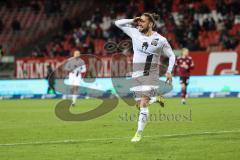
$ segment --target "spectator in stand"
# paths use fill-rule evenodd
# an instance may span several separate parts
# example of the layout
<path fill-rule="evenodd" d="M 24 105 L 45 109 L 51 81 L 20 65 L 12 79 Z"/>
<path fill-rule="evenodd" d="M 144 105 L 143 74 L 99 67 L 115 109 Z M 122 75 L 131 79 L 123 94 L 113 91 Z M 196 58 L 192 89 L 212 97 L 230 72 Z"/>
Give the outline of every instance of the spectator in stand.
<path fill-rule="evenodd" d="M 72 31 L 73 28 L 72 23 L 69 19 L 68 19 L 67 18 L 63 20 L 63 23 L 62 28 L 64 33 L 70 33 L 68 32 Z"/>
<path fill-rule="evenodd" d="M 187 48 L 192 51 L 196 51 L 201 50 L 200 46 L 199 45 L 198 39 L 188 39 L 187 42 Z"/>
<path fill-rule="evenodd" d="M 210 23 L 208 18 L 205 18 L 203 22 L 203 27 L 205 31 L 209 31 L 210 29 L 209 25 Z"/>
<path fill-rule="evenodd" d="M 4 28 L 4 25 L 1 18 L 0 19 L 0 35 L 3 30 Z"/>
<path fill-rule="evenodd" d="M 234 14 L 235 15 L 239 15 L 240 13 L 239 7 L 240 5 L 240 1 L 238 0 L 233 0 L 231 4 L 231 10 Z"/>
<path fill-rule="evenodd" d="M 103 32 L 101 26 L 100 28 L 100 24 L 97 24 L 95 31 L 94 29 L 94 34 L 97 39 L 102 39 L 103 37 Z"/>
<path fill-rule="evenodd" d="M 225 30 L 225 26 L 223 20 L 221 19 L 219 19 L 217 25 L 216 23 L 216 27 L 217 31 L 221 31 L 220 32 L 224 30 Z"/>
<path fill-rule="evenodd" d="M 94 54 L 95 53 L 95 49 L 93 40 L 91 38 L 88 45 L 87 55 L 88 54 Z"/>
<path fill-rule="evenodd" d="M 224 20 L 224 24 L 227 30 L 230 30 L 232 27 L 234 23 L 235 18 L 233 14 L 234 13 L 227 13 L 225 19 Z"/>
<path fill-rule="evenodd" d="M 112 24 L 113 20 L 124 18 L 133 17 L 144 11 L 150 11 L 160 14 L 160 21 L 156 22 L 159 33 L 172 37 L 170 42 L 176 49 L 178 48 L 187 47 L 192 50 L 197 50 L 201 49 L 205 50 L 208 48 L 202 42 L 200 47 L 199 37 L 210 31 L 228 32 L 233 28 L 237 13 L 238 15 L 240 11 L 238 8 L 240 1 L 234 0 L 219 0 L 214 3 L 210 3 L 216 6 L 212 6 L 202 0 L 180 0 L 176 3 L 174 0 L 162 1 L 157 0 L 150 3 L 146 0 L 132 0 L 128 1 L 108 1 L 105 8 L 98 7 L 88 20 L 83 21 L 78 18 L 74 20 L 65 19 L 63 23 L 63 30 L 62 39 L 57 42 L 54 40 L 47 45 L 46 49 L 49 55 L 68 55 L 73 48 L 78 48 L 83 53 L 92 53 L 94 49 L 96 52 L 101 52 L 98 46 L 103 41 L 114 41 L 118 42 L 124 39 L 129 38 Z M 239 39 L 234 35 L 229 35 L 221 34 L 219 41 L 226 49 L 234 49 L 238 44 Z M 61 10 L 61 5 L 54 0 L 50 0 L 48 1 L 44 1 L 45 5 L 45 11 L 49 9 L 51 13 L 57 10 Z M 222 20 L 215 21 L 211 15 L 209 14 L 213 8 L 216 8 L 218 18 Z M 204 17 L 203 23 L 200 24 L 200 18 L 197 17 Z M 209 37 L 210 41 L 215 38 Z M 208 14 L 206 18 L 203 14 Z M 173 15 L 172 12 L 176 12 Z M 95 50 L 96 46 L 97 50 Z"/>
<path fill-rule="evenodd" d="M 21 30 L 21 26 L 20 22 L 16 19 L 15 18 L 12 22 L 11 27 L 12 25 L 12 30 L 15 32 L 19 32 Z"/>
<path fill-rule="evenodd" d="M 31 56 L 34 57 L 38 57 L 38 53 L 36 49 L 35 49 L 31 52 Z"/>
<path fill-rule="evenodd" d="M 75 44 L 79 44 L 80 43 L 81 33 L 81 29 L 79 28 L 75 28 L 73 32 L 72 36 L 74 39 Z"/>
<path fill-rule="evenodd" d="M 180 46 L 184 47 L 182 46 L 186 46 L 185 35 L 186 37 L 186 28 L 181 22 L 180 26 L 176 26 L 174 30 L 174 32 L 176 36 L 177 41 L 180 45 Z"/>
<path fill-rule="evenodd" d="M 222 44 L 225 49 L 234 49 L 238 46 L 239 42 L 238 38 L 236 37 L 238 36 L 232 36 L 228 34 L 226 30 L 223 30 L 220 35 L 220 40 L 219 40 Z"/>
<path fill-rule="evenodd" d="M 45 13 L 47 16 L 48 18 L 51 14 L 51 10 L 52 6 L 51 1 L 47 0 L 45 1 L 44 2 L 44 9 Z"/>
<path fill-rule="evenodd" d="M 4 54 L 4 53 L 2 45 L 0 43 L 0 59 Z"/>
<path fill-rule="evenodd" d="M 190 31 L 192 34 L 193 38 L 197 39 L 199 34 L 199 32 L 201 28 L 199 22 L 200 21 L 194 20 L 192 23 L 191 30 Z"/>
<path fill-rule="evenodd" d="M 4 28 L 4 26 L 0 18 L 0 34 L 3 32 Z"/>
<path fill-rule="evenodd" d="M 39 4 L 37 0 L 31 2 L 31 7 L 32 9 L 35 14 L 38 14 L 40 10 L 41 9 Z"/>
<path fill-rule="evenodd" d="M 209 30 L 212 31 L 216 30 L 216 27 L 214 19 L 211 17 L 210 16 L 209 26 Z"/>
<path fill-rule="evenodd" d="M 208 7 L 205 3 L 201 3 L 200 7 L 198 9 L 198 13 L 202 14 L 206 14 L 210 13 L 210 11 Z"/>
<path fill-rule="evenodd" d="M 58 14 L 62 12 L 61 8 L 61 4 L 59 0 L 53 0 L 53 4 L 52 7 L 53 13 Z"/>
<path fill-rule="evenodd" d="M 44 6 L 45 12 L 47 16 L 48 17 L 52 15 L 57 15 L 61 13 L 62 13 L 61 4 L 59 0 L 45 0 L 44 2 Z"/>
<path fill-rule="evenodd" d="M 102 30 L 103 38 L 108 39 L 109 37 L 109 31 L 108 31 L 111 26 L 111 19 L 109 15 L 104 15 L 104 17 L 102 19 L 102 24 L 101 22 L 100 26 Z"/>

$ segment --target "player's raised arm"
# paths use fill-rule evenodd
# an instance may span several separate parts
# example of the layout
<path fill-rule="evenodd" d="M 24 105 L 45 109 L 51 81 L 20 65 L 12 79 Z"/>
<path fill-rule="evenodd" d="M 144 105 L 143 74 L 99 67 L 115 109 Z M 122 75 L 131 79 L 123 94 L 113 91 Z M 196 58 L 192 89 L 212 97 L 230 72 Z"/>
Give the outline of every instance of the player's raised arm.
<path fill-rule="evenodd" d="M 62 63 L 62 64 L 64 71 L 70 72 L 75 68 L 73 68 L 71 63 L 72 57 L 68 59 Z"/>
<path fill-rule="evenodd" d="M 121 20 L 116 20 L 115 23 L 115 25 L 121 29 L 123 28 L 121 27 L 126 27 L 127 25 L 131 25 L 133 23 L 134 19 L 119 19 Z"/>
<path fill-rule="evenodd" d="M 121 20 L 116 20 L 115 23 L 115 25 L 129 36 L 132 37 L 133 34 L 133 30 L 137 30 L 134 28 L 133 27 L 133 26 L 135 19 L 119 19 Z"/>

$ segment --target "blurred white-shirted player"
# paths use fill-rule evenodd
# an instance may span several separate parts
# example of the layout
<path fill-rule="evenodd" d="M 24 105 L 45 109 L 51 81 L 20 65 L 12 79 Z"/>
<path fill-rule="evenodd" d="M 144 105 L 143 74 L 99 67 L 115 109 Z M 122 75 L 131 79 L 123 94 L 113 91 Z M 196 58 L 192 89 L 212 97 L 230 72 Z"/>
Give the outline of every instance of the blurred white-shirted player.
<path fill-rule="evenodd" d="M 133 53 L 133 70 L 132 77 L 134 80 L 134 86 L 132 90 L 135 94 L 135 99 L 140 108 L 137 131 L 136 130 L 135 136 L 130 140 L 133 142 L 137 142 L 141 140 L 142 133 L 146 124 L 148 119 L 149 111 L 148 107 L 150 102 L 156 99 L 156 90 L 159 86 L 158 87 L 159 77 L 159 70 L 160 56 L 163 55 L 169 57 L 169 63 L 167 71 L 165 75 L 167 77 L 167 81 L 172 81 L 172 74 L 171 74 L 175 61 L 175 56 L 173 52 L 171 47 L 166 39 L 155 31 L 156 24 L 155 23 L 156 15 L 149 13 L 142 13 L 141 17 L 137 17 L 133 19 L 123 19 L 115 21 L 115 25 L 128 35 L 132 39 L 134 55 Z"/>
<path fill-rule="evenodd" d="M 73 57 L 68 59 L 65 65 L 65 70 L 69 71 L 69 75 L 68 84 L 71 85 L 72 102 L 72 106 L 76 106 L 75 105 L 77 99 L 80 83 L 81 80 L 83 75 L 86 73 L 86 67 L 85 63 L 80 57 L 80 51 L 77 50 L 73 52 Z"/>

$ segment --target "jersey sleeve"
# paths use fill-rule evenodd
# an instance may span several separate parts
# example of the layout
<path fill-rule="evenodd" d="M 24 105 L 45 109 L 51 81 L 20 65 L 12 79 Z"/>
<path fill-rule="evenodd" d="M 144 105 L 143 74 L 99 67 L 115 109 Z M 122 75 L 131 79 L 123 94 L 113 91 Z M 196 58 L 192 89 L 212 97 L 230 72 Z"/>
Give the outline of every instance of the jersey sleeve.
<path fill-rule="evenodd" d="M 189 68 L 190 70 L 194 69 L 194 63 L 191 57 L 190 56 L 190 61 Z"/>
<path fill-rule="evenodd" d="M 133 34 L 136 29 L 137 28 L 134 28 L 130 25 L 133 23 L 133 19 L 119 19 L 121 20 L 116 20 L 115 23 L 115 25 L 130 37 L 132 38 Z"/>
<path fill-rule="evenodd" d="M 175 64 L 173 68 L 174 74 L 177 74 L 178 69 L 180 64 L 179 61 L 180 63 L 180 58 L 178 57 L 176 57 Z"/>
<path fill-rule="evenodd" d="M 171 47 L 167 40 L 164 40 L 162 44 L 162 50 L 165 56 L 166 55 L 169 59 L 169 63 L 168 67 L 167 72 L 172 72 L 175 62 L 176 57 L 175 56 L 174 52 L 173 52 Z"/>
<path fill-rule="evenodd" d="M 69 60 L 69 59 L 65 62 L 64 66 L 64 70 L 67 71 L 71 71 L 72 70 L 72 66 Z"/>

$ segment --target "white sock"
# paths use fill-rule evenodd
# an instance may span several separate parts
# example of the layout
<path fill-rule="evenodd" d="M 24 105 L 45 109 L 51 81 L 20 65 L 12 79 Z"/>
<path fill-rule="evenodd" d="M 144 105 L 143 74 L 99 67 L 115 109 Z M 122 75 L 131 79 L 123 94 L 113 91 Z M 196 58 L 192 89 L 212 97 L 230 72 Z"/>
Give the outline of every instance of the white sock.
<path fill-rule="evenodd" d="M 142 132 L 144 129 L 146 124 L 147 124 L 149 112 L 148 107 L 141 107 L 140 109 L 138 123 L 138 127 L 137 132 Z"/>
<path fill-rule="evenodd" d="M 72 95 L 72 103 L 75 104 L 77 99 L 77 95 Z"/>

